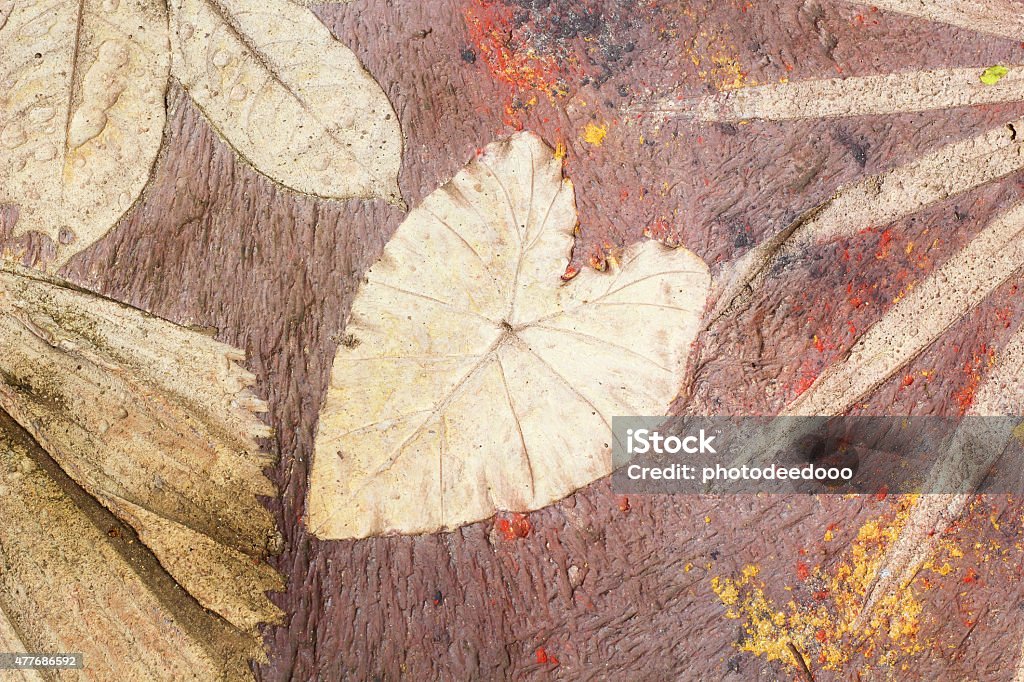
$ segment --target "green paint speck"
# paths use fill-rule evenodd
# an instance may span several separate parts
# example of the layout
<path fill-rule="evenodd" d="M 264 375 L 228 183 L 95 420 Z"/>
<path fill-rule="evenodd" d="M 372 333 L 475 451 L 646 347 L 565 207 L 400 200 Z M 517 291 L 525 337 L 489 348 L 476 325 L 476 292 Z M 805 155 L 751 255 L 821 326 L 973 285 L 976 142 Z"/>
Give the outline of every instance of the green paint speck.
<path fill-rule="evenodd" d="M 1009 73 L 1009 69 L 1007 67 L 1000 65 L 995 65 L 987 68 L 983 71 L 980 77 L 981 82 L 986 85 L 994 85 Z"/>

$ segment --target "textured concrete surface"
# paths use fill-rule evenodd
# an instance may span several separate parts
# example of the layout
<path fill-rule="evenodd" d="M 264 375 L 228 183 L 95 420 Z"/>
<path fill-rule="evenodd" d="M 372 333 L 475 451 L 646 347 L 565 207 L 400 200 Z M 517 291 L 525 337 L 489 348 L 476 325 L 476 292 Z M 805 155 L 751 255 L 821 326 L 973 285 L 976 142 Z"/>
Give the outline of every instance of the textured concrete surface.
<path fill-rule="evenodd" d="M 356 284 L 404 215 L 381 201 L 318 201 L 275 186 L 235 158 L 177 86 L 173 88 L 165 148 L 142 202 L 102 241 L 73 260 L 63 272 L 74 281 L 177 322 L 216 329 L 218 338 L 245 348 L 270 404 L 282 499 L 268 502 L 280 521 L 287 545 L 276 566 L 288 576 L 288 590 L 273 599 L 288 612 L 288 623 L 265 632 L 271 661 L 257 670 L 261 679 L 802 679 L 797 666 L 741 652 L 743 621 L 729 618 L 710 581 L 757 564 L 765 593 L 778 603 L 814 599 L 798 564 L 836 565 L 866 521 L 893 513 L 894 499 L 619 498 L 601 481 L 527 518 L 501 517 L 446 534 L 325 543 L 309 538 L 301 523 L 316 418 Z M 489 0 L 361 1 L 313 7 L 327 26 L 358 54 L 398 111 L 406 144 L 399 186 L 414 206 L 489 142 L 523 127 L 566 149 L 566 173 L 575 183 L 582 231 L 573 259 L 598 266 L 604 252 L 651 235 L 686 245 L 709 263 L 713 274 L 842 186 L 1023 115 L 1024 104 L 1000 104 L 917 113 L 782 122 L 706 123 L 644 113 L 650 102 L 666 97 L 693 98 L 741 85 L 1022 61 L 1021 43 L 844 2 L 493 1 Z M 894 298 L 940 264 L 997 214 L 1024 196 L 1024 175 L 1018 173 L 939 203 L 893 225 L 865 225 L 857 236 L 822 246 L 777 270 L 749 305 L 715 323 L 699 340 L 699 366 L 676 409 L 709 413 L 769 413 L 779 410 L 880 318 Z M 1022 509 L 1012 500 L 983 501 L 948 534 L 963 550 L 921 590 L 920 647 L 898 651 L 894 668 L 863 668 L 877 653 L 860 651 L 842 671 L 814 671 L 814 679 L 1010 679 L 1018 656 L 1024 596 L 1015 541 Z M 1017 276 L 927 350 L 901 375 L 876 390 L 859 410 L 868 413 L 956 414 L 1023 316 Z"/>

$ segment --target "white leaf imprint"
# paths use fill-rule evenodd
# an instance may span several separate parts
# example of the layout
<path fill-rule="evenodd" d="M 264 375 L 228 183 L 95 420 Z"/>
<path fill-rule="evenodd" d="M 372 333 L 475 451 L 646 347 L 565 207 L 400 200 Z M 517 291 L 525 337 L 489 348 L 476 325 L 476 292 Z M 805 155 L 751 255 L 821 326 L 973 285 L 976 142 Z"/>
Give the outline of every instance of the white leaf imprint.
<path fill-rule="evenodd" d="M 824 371 L 807 389 L 780 412 L 780 416 L 821 416 L 842 415 L 880 385 L 891 378 L 1010 277 L 1024 268 L 1024 203 L 1020 203 L 996 218 L 958 252 L 913 288 L 860 337 L 847 354 Z M 751 463 L 756 460 L 771 461 L 774 454 L 812 428 L 813 423 L 781 419 L 773 422 L 735 457 L 734 466 Z M 1000 386 L 1008 381 L 1005 375 Z M 996 400 L 996 394 L 987 399 Z"/>
<path fill-rule="evenodd" d="M 801 416 L 842 414 L 870 391 L 892 376 L 1024 265 L 1024 203 L 1019 203 L 996 218 L 958 252 L 911 290 L 859 339 L 846 358 L 827 369 L 809 388 L 787 407 L 783 414 Z"/>
<path fill-rule="evenodd" d="M 908 585 L 916 575 L 921 566 L 935 551 L 946 529 L 962 514 L 973 495 L 944 493 L 923 495 L 918 498 L 899 536 L 887 552 L 866 597 L 860 621 L 866 622 L 880 599 Z M 1008 443 L 1019 431 L 1015 429 L 1014 420 L 992 420 L 991 425 L 980 427 L 976 421 L 963 429 L 971 435 L 958 438 L 956 433 L 950 452 L 931 475 L 925 485 L 928 490 L 975 490 Z M 966 415 L 970 418 L 985 416 L 1008 416 L 1024 414 L 1024 397 L 1021 392 L 1021 385 L 1024 380 L 1024 329 L 1019 329 L 1000 354 L 998 362 L 982 382 Z"/>
<path fill-rule="evenodd" d="M 1024 16 L 1019 3 L 1011 0 L 881 0 L 870 2 L 871 6 L 950 25 L 999 36 L 1019 41 L 1024 35 Z"/>
<path fill-rule="evenodd" d="M 1024 118 L 987 131 L 977 136 L 946 145 L 913 161 L 839 190 L 827 201 L 810 211 L 776 235 L 766 240 L 728 266 L 716 280 L 713 311 L 708 317 L 712 322 L 750 298 L 751 292 L 761 287 L 775 263 L 789 256 L 796 256 L 807 247 L 833 239 L 852 236 L 865 227 L 881 227 L 919 211 L 926 207 L 1024 168 L 1024 137 L 1017 132 L 1024 132 Z"/>
<path fill-rule="evenodd" d="M 231 641 L 247 642 L 253 656 L 260 651 L 256 625 L 278 620 L 281 614 L 264 593 L 283 588 L 281 578 L 261 560 L 280 542 L 272 516 L 259 503 L 258 496 L 274 496 L 275 488 L 261 471 L 274 460 L 259 450 L 257 439 L 271 434 L 255 415 L 266 408 L 249 390 L 255 378 L 237 366 L 243 354 L 206 336 L 42 276 L 10 266 L 0 266 L 0 414 L 9 415 L 46 454 L 28 454 L 29 461 L 53 460 L 52 472 L 21 489 L 25 496 L 55 486 L 64 492 L 45 496 L 95 500 L 132 529 L 160 564 L 197 602 L 226 619 Z M 20 526 L 4 511 L 9 538 L 0 538 L 0 547 L 28 541 L 30 525 Z M 73 559 L 54 550 L 52 581 L 66 580 L 62 566 Z M 0 610 L 13 617 L 4 602 L 13 597 L 0 584 Z M 105 608 L 89 602 L 90 588 L 83 587 L 82 608 Z M 84 523 L 67 507 L 67 528 Z M 68 637 L 86 636 L 89 627 L 69 630 Z M 49 650 L 41 640 L 30 642 L 40 650 Z M 148 586 L 148 574 L 137 579 Z M 72 646 L 52 650 L 80 651 Z"/>
<path fill-rule="evenodd" d="M 379 85 L 362 67 L 355 55 L 337 40 L 309 10 L 286 0 L 171 0 L 172 71 L 214 127 L 236 151 L 262 173 L 285 186 L 310 194 L 338 199 L 379 197 L 395 204 L 402 203 L 397 181 L 403 142 L 396 113 Z"/>
<path fill-rule="evenodd" d="M 450 182 L 433 193 L 402 223 L 356 296 L 347 328 L 348 341 L 339 349 L 318 428 L 306 523 L 321 538 L 355 538 L 378 534 L 433 532 L 487 518 L 499 510 L 534 511 L 611 472 L 611 420 L 614 415 L 663 414 L 683 383 L 689 347 L 696 334 L 710 281 L 706 265 L 692 253 L 647 242 L 631 247 L 609 272 L 582 271 L 569 285 L 559 281 L 570 254 L 577 219 L 572 184 L 561 176 L 561 163 L 536 135 L 521 133 L 491 145 Z"/>
<path fill-rule="evenodd" d="M 737 121 L 750 119 L 781 120 L 903 113 L 1024 100 L 1024 66 L 1010 66 L 1008 73 L 994 84 L 983 83 L 981 77 L 987 67 L 981 66 L 854 77 L 801 81 L 740 88 L 725 91 L 693 102 L 675 102 L 671 100 L 650 107 L 655 111 L 691 116 L 701 121 Z"/>
<path fill-rule="evenodd" d="M 162 139 L 165 117 L 164 97 L 169 69 L 166 8 L 160 0 L 83 0 L 79 2 L 15 2 L 0 29 L 0 203 L 16 204 L 20 210 L 15 235 L 36 231 L 50 237 L 57 246 L 57 256 L 50 266 L 57 267 L 104 235 L 134 203 L 147 182 Z"/>

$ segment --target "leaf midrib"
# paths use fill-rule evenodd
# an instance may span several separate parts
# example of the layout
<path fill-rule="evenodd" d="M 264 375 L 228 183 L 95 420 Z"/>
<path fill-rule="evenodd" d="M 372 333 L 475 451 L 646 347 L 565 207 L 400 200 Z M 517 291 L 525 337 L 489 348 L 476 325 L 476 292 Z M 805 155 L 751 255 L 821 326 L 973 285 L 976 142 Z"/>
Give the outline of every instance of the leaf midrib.
<path fill-rule="evenodd" d="M 343 141 L 337 137 L 329 125 L 319 117 L 314 109 L 310 107 L 304 98 L 295 90 L 291 86 L 250 36 L 246 33 L 233 21 L 234 15 L 224 6 L 220 0 L 204 0 L 214 11 L 223 24 L 229 29 L 232 34 L 251 54 L 260 67 L 264 69 L 284 91 L 294 99 L 310 117 L 318 123 L 330 139 L 335 143 L 337 148 L 377 183 L 386 184 L 386 178 L 381 178 L 362 162 L 360 157 L 346 148 Z"/>

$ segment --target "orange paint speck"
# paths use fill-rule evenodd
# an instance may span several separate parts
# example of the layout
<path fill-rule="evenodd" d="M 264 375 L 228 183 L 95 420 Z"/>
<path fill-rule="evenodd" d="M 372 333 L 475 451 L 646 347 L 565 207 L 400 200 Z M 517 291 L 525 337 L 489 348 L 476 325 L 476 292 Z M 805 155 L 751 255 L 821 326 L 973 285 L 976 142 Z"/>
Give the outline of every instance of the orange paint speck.
<path fill-rule="evenodd" d="M 559 661 L 555 656 L 547 652 L 544 646 L 538 647 L 535 653 L 535 659 L 538 664 L 548 664 L 554 666 L 559 666 Z"/>
<path fill-rule="evenodd" d="M 532 530 L 532 526 L 528 519 L 524 514 L 517 513 L 507 518 L 502 518 L 498 520 L 496 526 L 506 540 L 511 541 L 527 537 Z"/>
<path fill-rule="evenodd" d="M 492 0 L 473 0 L 463 13 L 470 36 L 493 76 L 520 92 L 534 89 L 549 92 L 557 89 L 560 64 L 554 55 L 538 53 L 526 44 L 516 27 L 512 9 Z"/>

